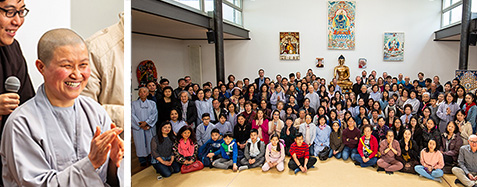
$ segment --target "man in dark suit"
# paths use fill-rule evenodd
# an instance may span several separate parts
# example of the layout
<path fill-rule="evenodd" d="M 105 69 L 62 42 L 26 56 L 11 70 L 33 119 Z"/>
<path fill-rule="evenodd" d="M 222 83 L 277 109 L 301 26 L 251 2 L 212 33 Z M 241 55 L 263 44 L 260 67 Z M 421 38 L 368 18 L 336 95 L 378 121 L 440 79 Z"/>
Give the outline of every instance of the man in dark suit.
<path fill-rule="evenodd" d="M 197 120 L 197 109 L 195 104 L 192 100 L 191 102 L 191 97 L 189 93 L 186 91 L 182 91 L 179 93 L 181 102 L 180 101 L 179 108 L 182 113 L 182 117 L 184 120 L 188 125 L 189 126 L 195 129 L 196 127 L 195 123 Z"/>
<path fill-rule="evenodd" d="M 255 82 L 256 85 L 257 83 L 258 87 L 259 89 L 264 82 L 265 82 L 264 71 L 265 70 L 261 69 L 257 72 L 259 73 L 259 77 L 255 79 L 254 83 Z"/>
<path fill-rule="evenodd" d="M 180 97 L 179 93 L 185 89 L 186 85 L 186 80 L 184 78 L 180 78 L 178 81 L 178 89 L 177 87 L 174 91 L 174 95 L 175 93 L 176 98 Z"/>
<path fill-rule="evenodd" d="M 215 118 L 215 120 L 213 121 L 211 121 L 211 123 L 216 124 L 219 120 L 220 114 L 227 114 L 225 110 L 224 109 L 220 107 L 220 103 L 221 104 L 219 100 L 215 99 L 212 102 L 213 110 L 213 114 Z"/>
<path fill-rule="evenodd" d="M 362 78 L 359 76 L 356 77 L 356 82 L 353 86 L 352 91 L 356 94 L 360 93 L 361 86 L 363 85 Z"/>

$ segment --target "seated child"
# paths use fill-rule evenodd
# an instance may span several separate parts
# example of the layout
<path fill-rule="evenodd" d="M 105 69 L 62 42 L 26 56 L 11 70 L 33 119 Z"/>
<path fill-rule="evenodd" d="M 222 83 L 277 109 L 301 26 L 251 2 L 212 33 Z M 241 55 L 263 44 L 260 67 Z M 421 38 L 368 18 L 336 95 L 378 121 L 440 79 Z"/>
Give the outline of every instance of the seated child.
<path fill-rule="evenodd" d="M 203 166 L 207 166 L 211 167 L 212 165 L 212 161 L 219 158 L 216 156 L 207 157 L 209 153 L 213 153 L 219 150 L 220 150 L 221 144 L 223 143 L 223 139 L 220 137 L 220 133 L 218 129 L 214 128 L 215 129 L 211 130 L 210 136 L 211 138 L 200 147 L 198 156 L 200 161 L 205 165 Z"/>
<path fill-rule="evenodd" d="M 251 129 L 250 134 L 250 139 L 247 140 L 246 145 L 244 151 L 244 157 L 240 162 L 242 166 L 239 167 L 239 171 L 247 169 L 252 168 L 258 167 L 263 164 L 265 160 L 264 156 L 265 152 L 265 143 L 261 141 L 259 137 L 258 136 L 258 130 L 256 129 Z"/>
<path fill-rule="evenodd" d="M 297 130 L 293 125 L 293 119 L 290 117 L 286 119 L 285 124 L 286 124 L 284 128 L 283 127 L 280 134 L 280 138 L 284 140 L 285 144 L 284 143 L 285 149 L 285 154 L 289 156 L 290 156 L 289 152 L 291 144 L 294 143 L 295 136 L 297 132 Z"/>
<path fill-rule="evenodd" d="M 265 155 L 266 162 L 263 164 L 262 169 L 263 171 L 267 171 L 271 168 L 276 167 L 279 172 L 280 170 L 280 172 L 284 170 L 285 148 L 281 141 L 280 142 L 279 137 L 276 133 L 271 135 L 270 143 L 267 145 Z M 293 121 L 290 117 L 289 119 L 291 120 L 286 120 L 293 124 Z M 294 128 L 291 126 L 290 124 L 291 128 Z"/>
<path fill-rule="evenodd" d="M 290 153 L 292 156 L 288 164 L 289 169 L 295 172 L 295 174 L 300 171 L 304 172 L 305 174 L 308 170 L 308 168 L 310 168 L 314 167 L 315 162 L 316 163 L 317 159 L 313 157 L 310 157 L 308 145 L 303 141 L 303 134 L 299 132 L 296 136 L 295 141 L 296 142 L 292 144 L 290 149 Z"/>
<path fill-rule="evenodd" d="M 214 153 L 210 153 L 206 156 L 210 158 L 216 155 L 221 155 L 221 158 L 218 159 L 213 161 L 212 165 L 217 168 L 223 169 L 227 169 L 232 166 L 233 171 L 237 171 L 238 169 L 237 163 L 238 153 L 238 149 L 235 140 L 232 135 L 232 132 L 229 131 L 224 134 L 223 138 L 224 142 L 221 145 L 220 149 Z"/>
<path fill-rule="evenodd" d="M 197 146 L 195 135 L 191 127 L 187 126 L 184 126 L 178 131 L 177 136 L 177 140 L 173 147 L 173 151 L 177 162 L 182 165 L 188 165 L 192 164 L 197 161 L 198 151 L 198 144 Z"/>
<path fill-rule="evenodd" d="M 199 147 L 201 146 L 207 141 L 211 138 L 211 132 L 214 128 L 215 130 L 215 125 L 211 123 L 210 122 L 210 115 L 209 113 L 205 113 L 203 114 L 202 115 L 202 123 L 197 127 L 196 131 L 196 135 L 197 143 Z"/>
<path fill-rule="evenodd" d="M 226 114 L 222 113 L 219 115 L 219 119 L 218 121 L 215 125 L 215 128 L 217 128 L 221 134 L 224 134 L 229 131 L 232 132 L 233 130 L 232 125 L 227 121 L 227 117 Z"/>

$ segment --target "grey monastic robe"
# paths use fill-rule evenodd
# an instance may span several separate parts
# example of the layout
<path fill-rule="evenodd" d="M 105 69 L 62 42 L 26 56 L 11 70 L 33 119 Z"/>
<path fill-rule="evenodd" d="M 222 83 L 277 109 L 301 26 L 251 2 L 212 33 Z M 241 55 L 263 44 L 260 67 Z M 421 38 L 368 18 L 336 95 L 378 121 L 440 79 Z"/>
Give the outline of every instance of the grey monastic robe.
<path fill-rule="evenodd" d="M 36 96 L 19 107 L 11 114 L 7 121 L 3 132 L 0 150 L 3 166 L 2 176 L 5 186 L 103 186 L 106 181 L 108 164 L 109 157 L 104 164 L 96 170 L 89 159 L 90 145 L 97 126 L 99 126 L 102 133 L 110 129 L 111 120 L 104 109 L 96 102 L 90 98 L 81 96 L 75 99 L 73 116 L 58 115 L 46 96 L 43 83 L 39 88 Z M 61 124 L 60 121 L 67 121 L 73 117 L 76 124 Z M 68 125 L 72 129 L 67 129 Z"/>

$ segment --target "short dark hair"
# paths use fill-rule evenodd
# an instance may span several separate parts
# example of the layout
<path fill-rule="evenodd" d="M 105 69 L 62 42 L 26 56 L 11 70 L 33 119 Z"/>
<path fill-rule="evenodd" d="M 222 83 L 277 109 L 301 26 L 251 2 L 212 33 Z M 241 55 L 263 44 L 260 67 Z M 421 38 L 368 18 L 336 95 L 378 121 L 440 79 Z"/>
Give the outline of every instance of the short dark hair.
<path fill-rule="evenodd" d="M 456 78 L 453 79 L 454 81 L 455 79 L 460 86 L 460 79 L 456 77 Z"/>
<path fill-rule="evenodd" d="M 300 132 L 298 132 L 295 137 L 295 138 L 302 137 L 303 137 L 303 134 Z"/>
<path fill-rule="evenodd" d="M 251 129 L 250 131 L 250 135 L 252 133 L 257 133 L 258 135 L 258 130 L 256 129 Z"/>
<path fill-rule="evenodd" d="M 180 78 L 179 80 L 178 78 L 178 83 L 182 82 L 180 81 L 185 81 L 185 79 L 184 78 Z"/>
<path fill-rule="evenodd" d="M 156 84 L 156 81 L 152 80 L 148 81 L 147 81 L 146 85 L 150 84 L 148 83 L 152 83 Z"/>
<path fill-rule="evenodd" d="M 225 113 L 220 113 L 219 115 L 219 119 L 223 117 L 227 119 L 227 117 Z"/>
<path fill-rule="evenodd" d="M 407 104 L 405 105 L 404 106 L 404 110 L 406 110 L 406 108 L 410 108 L 412 112 L 413 109 L 411 104 Z"/>
<path fill-rule="evenodd" d="M 210 114 L 209 113 L 205 113 L 201 115 L 203 116 L 200 118 L 209 117 L 210 117 Z"/>
<path fill-rule="evenodd" d="M 162 84 L 166 82 L 170 82 L 168 79 L 164 78 L 162 79 L 161 79 L 159 83 Z"/>
<path fill-rule="evenodd" d="M 224 138 L 229 137 L 233 138 L 233 135 L 231 131 L 227 131 L 223 136 Z"/>
<path fill-rule="evenodd" d="M 370 128 L 372 130 L 373 129 L 371 125 L 369 124 L 367 124 L 362 127 L 363 131 L 367 128 Z"/>
<path fill-rule="evenodd" d="M 211 132 L 211 134 L 215 133 L 220 134 L 220 131 L 216 128 L 214 128 Z"/>

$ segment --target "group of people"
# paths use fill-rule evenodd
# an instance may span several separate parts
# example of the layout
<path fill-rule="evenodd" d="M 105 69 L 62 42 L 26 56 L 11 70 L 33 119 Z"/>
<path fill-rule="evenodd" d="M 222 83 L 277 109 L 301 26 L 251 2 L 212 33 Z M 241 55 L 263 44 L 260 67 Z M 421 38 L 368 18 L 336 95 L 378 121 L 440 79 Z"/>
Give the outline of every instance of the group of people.
<path fill-rule="evenodd" d="M 104 63 L 111 63 L 118 60 L 107 59 L 114 52 L 97 51 L 99 39 L 95 38 L 86 42 L 76 33 L 69 29 L 53 29 L 43 34 L 38 43 L 37 49 L 38 57 L 36 61 L 27 63 L 23 55 L 19 42 L 14 38 L 17 32 L 21 27 L 29 11 L 23 0 L 0 0 L 0 125 L 1 138 L 0 147 L 2 180 L 0 180 L 0 186 L 120 186 L 123 173 L 119 170 L 124 154 L 124 144 L 119 135 L 123 129 L 117 126 L 123 124 L 116 120 L 114 124 L 104 107 L 90 97 L 81 96 L 90 79 L 93 63 L 98 63 L 97 59 L 90 59 L 90 55 L 95 57 L 100 52 Z M 36 94 L 31 81 L 26 66 L 35 66 L 45 81 L 38 88 Z M 101 88 L 93 86 L 89 87 L 97 94 L 101 94 Z M 101 40 L 101 44 L 111 43 L 111 39 Z M 95 37 L 103 36 L 109 33 L 105 30 Z M 116 111 L 122 111 L 119 106 L 115 105 Z M 113 45 L 100 48 L 105 50 Z M 109 83 L 118 85 L 119 83 L 112 81 Z M 117 53 L 124 53 L 118 49 Z M 115 118 L 122 120 L 122 116 Z"/>
<path fill-rule="evenodd" d="M 264 70 L 260 68 L 259 77 L 252 81 L 247 78 L 237 81 L 233 75 L 229 75 L 227 84 L 220 82 L 214 88 L 210 82 L 201 85 L 192 83 L 191 77 L 187 76 L 178 80 L 179 87 L 175 89 L 171 88 L 167 79 L 160 80 L 159 84 L 151 82 L 139 90 L 140 99 L 133 102 L 133 135 L 138 155 L 145 163 L 150 162 L 164 178 L 180 170 L 180 165 L 187 165 L 199 161 L 205 166 L 227 169 L 240 170 L 257 167 L 261 167 L 264 172 L 274 167 L 283 172 L 285 155 L 291 156 L 288 167 L 296 173 L 300 171 L 305 172 L 317 162 L 316 157 L 323 159 L 334 157 L 345 160 L 351 158 L 355 164 L 364 167 L 374 166 L 379 171 L 384 171 L 389 174 L 398 171 L 417 174 L 440 182 L 444 173 L 454 173 L 458 178 L 457 182 L 461 182 L 468 186 L 474 185 L 477 178 L 477 160 L 472 157 L 477 149 L 476 123 L 477 109 L 474 93 L 467 93 L 457 77 L 441 86 L 439 77 L 425 78 L 423 73 L 418 73 L 418 79 L 412 82 L 401 74 L 394 78 L 385 72 L 380 78 L 374 70 L 368 77 L 366 70 L 357 78 L 351 90 L 343 90 L 334 78 L 327 84 L 325 79 L 316 76 L 310 68 L 303 78 L 300 72 L 290 73 L 287 78 L 277 74 L 275 82 L 264 75 Z"/>

